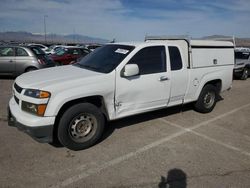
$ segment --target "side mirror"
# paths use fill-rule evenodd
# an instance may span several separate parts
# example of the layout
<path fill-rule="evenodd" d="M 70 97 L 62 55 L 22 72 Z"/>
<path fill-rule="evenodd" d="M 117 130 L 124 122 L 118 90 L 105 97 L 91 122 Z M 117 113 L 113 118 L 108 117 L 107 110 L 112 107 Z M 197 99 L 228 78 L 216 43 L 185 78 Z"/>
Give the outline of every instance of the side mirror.
<path fill-rule="evenodd" d="M 125 77 L 128 77 L 135 76 L 139 74 L 139 68 L 137 64 L 129 64 L 125 65 L 123 74 L 121 74 Z"/>

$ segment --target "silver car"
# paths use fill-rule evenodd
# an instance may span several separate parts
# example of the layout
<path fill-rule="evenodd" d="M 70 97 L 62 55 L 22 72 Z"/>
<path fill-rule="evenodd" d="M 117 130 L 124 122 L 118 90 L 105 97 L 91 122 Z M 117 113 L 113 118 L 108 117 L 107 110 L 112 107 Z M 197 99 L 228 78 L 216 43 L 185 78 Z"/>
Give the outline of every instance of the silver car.
<path fill-rule="evenodd" d="M 0 46 L 0 75 L 8 75 L 17 76 L 25 72 L 31 71 L 43 68 L 55 66 L 54 62 L 39 48 L 34 46 Z"/>
<path fill-rule="evenodd" d="M 235 51 L 235 59 L 234 76 L 236 78 L 238 78 L 242 80 L 245 80 L 249 77 L 250 73 L 250 49 L 248 48 L 236 48 Z"/>

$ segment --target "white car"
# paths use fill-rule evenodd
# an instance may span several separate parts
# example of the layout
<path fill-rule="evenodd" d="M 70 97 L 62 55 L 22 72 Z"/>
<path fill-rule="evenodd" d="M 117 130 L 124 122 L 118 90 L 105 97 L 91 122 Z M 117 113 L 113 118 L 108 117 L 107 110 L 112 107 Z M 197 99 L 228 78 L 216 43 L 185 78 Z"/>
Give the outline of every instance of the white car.
<path fill-rule="evenodd" d="M 40 142 L 52 142 L 56 135 L 62 145 L 74 150 L 80 150 L 94 145 L 102 135 L 106 120 L 109 121 L 162 108 L 194 102 L 195 109 L 202 113 L 207 113 L 213 110 L 220 92 L 230 89 L 232 84 L 232 75 L 234 64 L 234 47 L 231 42 L 207 41 L 167 40 L 154 39 L 139 43 L 121 43 L 109 44 L 99 48 L 85 57 L 77 64 L 47 69 L 24 74 L 16 79 L 13 88 L 14 94 L 9 103 L 9 125 L 17 127 L 27 133 Z"/>
<path fill-rule="evenodd" d="M 58 52 L 60 50 L 65 46 L 59 45 L 54 45 L 50 46 L 47 50 L 46 48 L 45 52 L 47 55 L 55 54 L 57 50 Z"/>
<path fill-rule="evenodd" d="M 32 44 L 28 44 L 28 46 L 33 46 L 38 47 L 45 52 L 48 48 L 48 47 L 42 44 L 30 43 Z"/>

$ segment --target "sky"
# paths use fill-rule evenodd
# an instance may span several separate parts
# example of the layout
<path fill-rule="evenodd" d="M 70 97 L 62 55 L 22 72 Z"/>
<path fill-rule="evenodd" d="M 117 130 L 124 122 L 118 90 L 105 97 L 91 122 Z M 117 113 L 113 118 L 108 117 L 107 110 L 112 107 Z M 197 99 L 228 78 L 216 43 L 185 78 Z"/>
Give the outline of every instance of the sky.
<path fill-rule="evenodd" d="M 192 37 L 199 37 L 217 34 L 241 37 L 250 37 L 250 0 L 0 0 L 0 32 L 11 31 L 23 31 L 44 34 L 44 17 L 45 19 L 47 33 L 66 34 L 74 34 L 74 33 L 111 40 L 115 38 L 118 41 L 140 41 L 144 39 L 146 35 L 189 35 Z"/>

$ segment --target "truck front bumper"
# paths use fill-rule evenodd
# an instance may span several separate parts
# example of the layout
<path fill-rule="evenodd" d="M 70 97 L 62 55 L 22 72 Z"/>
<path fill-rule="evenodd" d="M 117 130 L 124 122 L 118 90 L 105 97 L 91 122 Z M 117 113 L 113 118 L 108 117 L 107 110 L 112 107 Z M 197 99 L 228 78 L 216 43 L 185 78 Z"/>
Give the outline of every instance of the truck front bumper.
<path fill-rule="evenodd" d="M 242 75 L 244 68 L 245 67 L 236 67 L 238 68 L 234 68 L 233 72 L 234 76 L 239 77 Z"/>
<path fill-rule="evenodd" d="M 24 132 L 31 136 L 34 139 L 39 142 L 46 143 L 51 143 L 53 140 L 53 127 L 55 119 L 55 117 L 37 117 L 33 115 L 24 112 L 20 109 L 18 104 L 17 104 L 13 98 L 12 98 L 9 103 L 8 112 L 8 125 L 13 127 L 17 127 L 19 130 Z"/>

